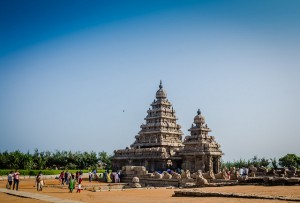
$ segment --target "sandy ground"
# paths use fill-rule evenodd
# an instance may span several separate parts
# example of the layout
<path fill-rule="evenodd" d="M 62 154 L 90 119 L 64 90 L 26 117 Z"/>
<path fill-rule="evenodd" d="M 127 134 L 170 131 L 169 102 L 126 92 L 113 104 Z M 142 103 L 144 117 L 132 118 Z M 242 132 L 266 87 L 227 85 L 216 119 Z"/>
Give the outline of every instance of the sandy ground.
<path fill-rule="evenodd" d="M 198 202 L 208 203 L 219 202 L 248 203 L 252 202 L 273 203 L 278 202 L 283 203 L 287 201 L 273 200 L 266 200 L 231 198 L 216 198 L 182 197 L 172 197 L 172 195 L 176 189 L 159 188 L 145 189 L 138 189 L 118 191 L 93 192 L 84 190 L 79 193 L 69 193 L 68 189 L 64 188 L 58 188 L 58 180 L 46 180 L 46 185 L 49 187 L 44 187 L 43 191 L 38 193 L 65 199 L 69 199 L 86 202 L 125 203 L 131 203 L 135 202 L 142 203 L 154 203 L 158 202 L 175 203 Z M 225 187 L 210 187 L 198 189 L 198 190 L 220 192 L 232 192 L 250 194 L 270 195 L 281 196 L 300 197 L 300 186 L 274 186 L 270 187 L 264 186 L 229 186 Z M 27 203 L 31 202 L 35 203 L 43 201 L 17 197 L 0 192 L 0 203 L 15 202 Z M 34 180 L 21 180 L 19 188 L 20 191 L 31 192 L 35 193 L 38 192 L 34 186 Z M 83 186 L 95 185 L 97 184 L 104 185 L 104 183 L 91 182 L 93 183 L 83 182 Z M 6 181 L 0 181 L 0 187 L 5 188 Z"/>

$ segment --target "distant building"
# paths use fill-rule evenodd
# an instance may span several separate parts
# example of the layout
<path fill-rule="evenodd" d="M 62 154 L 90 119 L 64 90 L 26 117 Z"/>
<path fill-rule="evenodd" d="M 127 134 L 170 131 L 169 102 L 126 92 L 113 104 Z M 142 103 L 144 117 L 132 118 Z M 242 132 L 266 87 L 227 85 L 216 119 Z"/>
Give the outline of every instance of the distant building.
<path fill-rule="evenodd" d="M 112 164 L 113 169 L 121 169 L 124 165 L 141 166 L 145 166 L 148 171 L 165 170 L 169 168 L 177 169 L 178 168 L 188 169 L 192 172 L 200 169 L 204 172 L 212 170 L 216 173 L 220 171 L 220 160 L 222 153 L 220 146 L 215 140 L 213 136 L 209 136 L 208 133 L 210 130 L 205 123 L 205 118 L 201 114 L 199 109 L 194 119 L 194 123 L 190 129 L 191 135 L 185 137 L 184 142 L 182 142 L 182 135 L 181 126 L 176 121 L 175 111 L 167 98 L 167 95 L 160 81 L 159 89 L 156 93 L 156 99 L 152 102 L 151 107 L 147 112 L 146 120 L 146 124 L 142 124 L 140 132 L 135 137 L 135 141 L 129 148 L 116 150 L 115 149 Z"/>

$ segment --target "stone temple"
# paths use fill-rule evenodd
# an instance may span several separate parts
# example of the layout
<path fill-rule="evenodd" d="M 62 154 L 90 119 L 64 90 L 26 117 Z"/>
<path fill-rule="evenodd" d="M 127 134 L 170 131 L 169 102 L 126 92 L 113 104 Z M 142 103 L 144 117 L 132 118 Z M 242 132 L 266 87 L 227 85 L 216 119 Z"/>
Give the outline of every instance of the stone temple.
<path fill-rule="evenodd" d="M 166 92 L 163 88 L 161 81 L 156 95 L 156 99 L 152 102 L 151 107 L 147 112 L 146 120 L 146 124 L 142 124 L 140 132 L 135 137 L 135 142 L 130 147 L 130 148 L 115 150 L 112 162 L 112 166 L 114 170 L 120 169 L 124 166 L 145 166 L 148 171 L 152 172 L 157 170 L 162 171 L 168 168 L 178 169 L 177 168 L 187 169 L 193 172 L 201 169 L 203 172 L 212 171 L 217 174 L 220 170 L 220 161 L 222 154 L 220 147 L 213 136 L 207 135 L 211 131 L 205 122 L 205 118 L 201 113 L 199 109 L 194 119 L 194 123 L 189 130 L 191 134 L 190 136 L 186 136 L 182 143 L 182 135 L 181 126 L 177 123 L 177 119 L 172 104 L 168 101 Z"/>

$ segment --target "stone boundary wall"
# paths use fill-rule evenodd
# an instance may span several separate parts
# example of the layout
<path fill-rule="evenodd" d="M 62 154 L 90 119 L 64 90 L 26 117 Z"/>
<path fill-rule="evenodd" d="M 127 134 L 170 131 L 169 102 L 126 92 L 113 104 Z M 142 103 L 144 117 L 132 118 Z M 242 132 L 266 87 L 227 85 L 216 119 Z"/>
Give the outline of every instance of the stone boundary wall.
<path fill-rule="evenodd" d="M 265 199 L 276 200 L 293 201 L 300 202 L 300 198 L 294 197 L 275 196 L 258 195 L 252 194 L 231 193 L 225 193 L 213 192 L 195 191 L 174 191 L 173 197 L 218 197 L 233 198 L 237 198 L 256 199 Z"/>
<path fill-rule="evenodd" d="M 180 186 L 180 181 L 176 179 L 162 179 L 146 178 L 140 178 L 140 183 L 145 184 L 145 186 L 163 187 L 167 187 L 171 186 L 178 187 Z"/>
<path fill-rule="evenodd" d="M 179 187 L 180 185 L 180 180 L 176 179 L 164 179 L 146 178 L 139 178 L 139 183 L 144 187 L 170 187 L 168 186 Z M 121 179 L 122 184 L 123 183 L 131 183 L 133 177 L 125 177 Z"/>

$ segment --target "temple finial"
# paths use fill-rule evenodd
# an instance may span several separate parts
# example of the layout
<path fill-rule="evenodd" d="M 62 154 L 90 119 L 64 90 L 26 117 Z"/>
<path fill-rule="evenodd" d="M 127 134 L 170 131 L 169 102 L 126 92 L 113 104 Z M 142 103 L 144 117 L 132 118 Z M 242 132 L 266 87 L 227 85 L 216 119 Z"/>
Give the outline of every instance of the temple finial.
<path fill-rule="evenodd" d="M 201 113 L 200 109 L 198 109 L 197 114 L 200 115 Z"/>
<path fill-rule="evenodd" d="M 160 83 L 159 88 L 162 89 L 163 88 L 162 84 L 162 80 L 160 80 Z"/>

